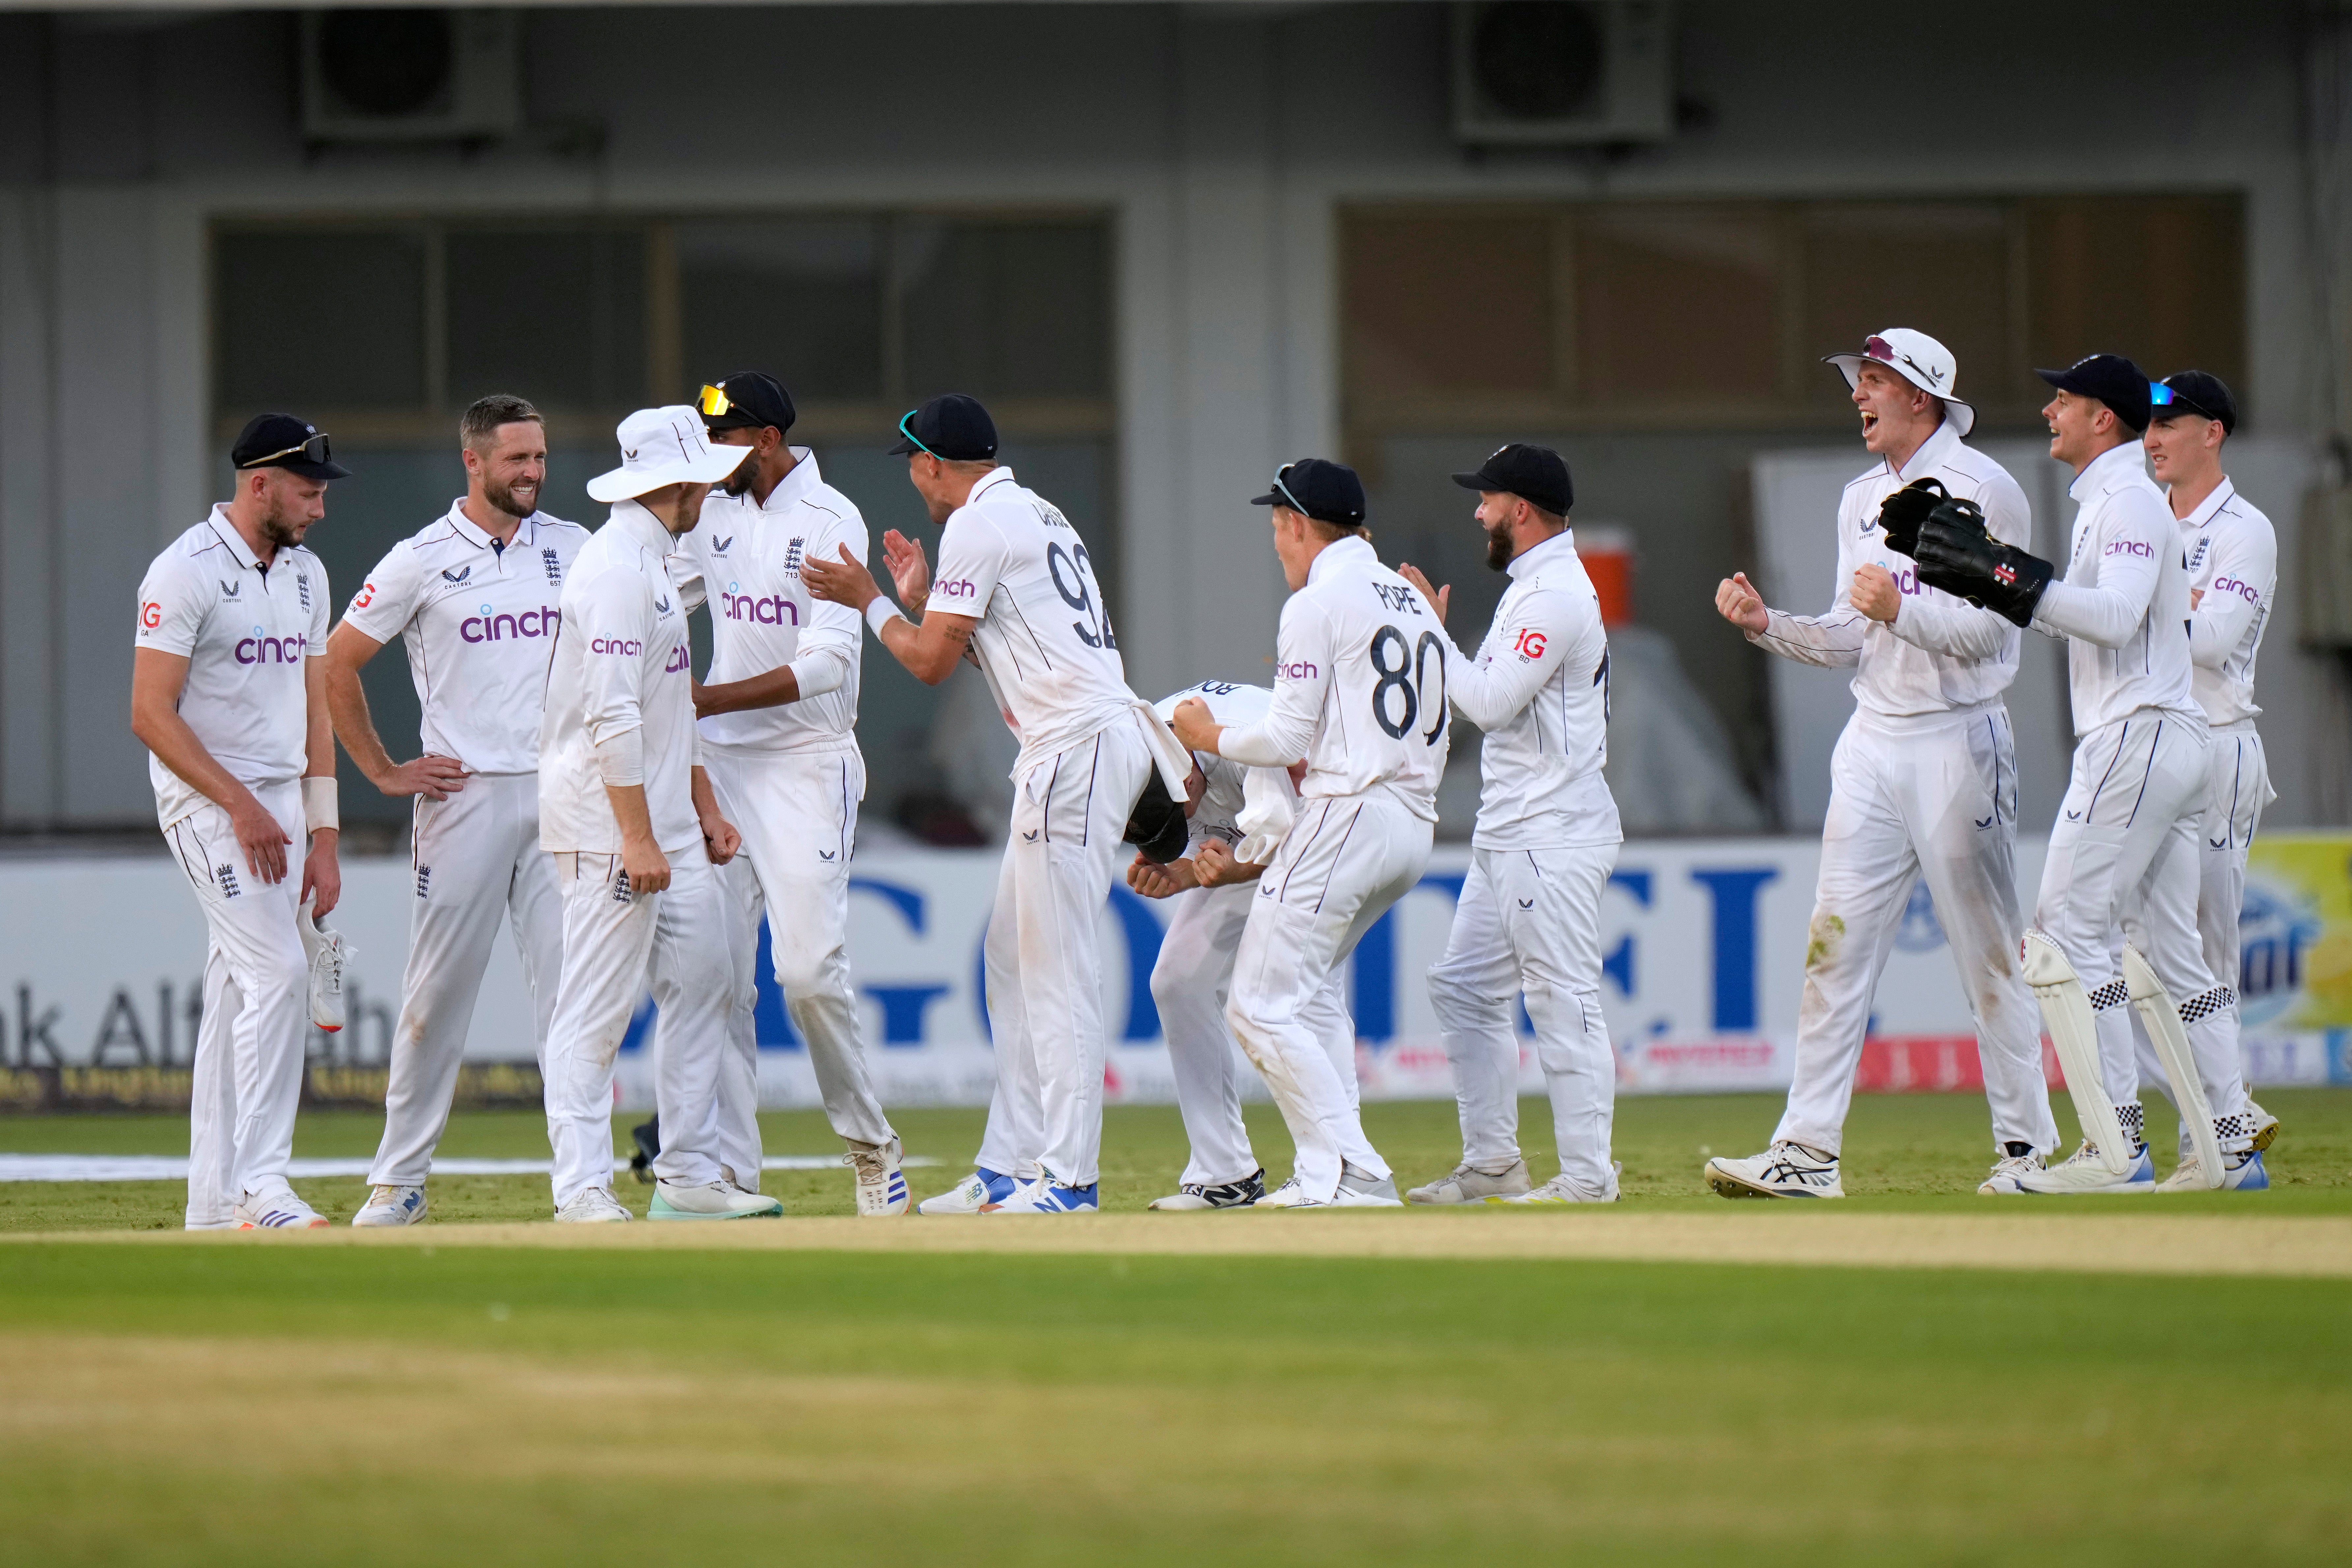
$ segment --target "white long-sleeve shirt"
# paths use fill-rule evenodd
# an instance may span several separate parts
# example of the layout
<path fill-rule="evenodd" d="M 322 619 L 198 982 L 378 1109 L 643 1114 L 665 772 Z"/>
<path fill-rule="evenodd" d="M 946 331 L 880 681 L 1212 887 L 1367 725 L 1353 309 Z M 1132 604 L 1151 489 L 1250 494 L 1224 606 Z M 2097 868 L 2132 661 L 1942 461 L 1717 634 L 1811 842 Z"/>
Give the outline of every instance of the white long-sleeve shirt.
<path fill-rule="evenodd" d="M 2021 629 L 2002 616 L 1918 582 L 1914 559 L 1888 548 L 1876 519 L 1885 499 L 1920 478 L 1937 478 L 1953 497 L 1973 501 L 1983 510 L 1992 537 L 2022 549 L 2032 546 L 2031 510 L 2022 489 L 1999 463 L 1965 445 L 1946 422 L 1898 469 L 1884 460 L 1846 486 L 1838 510 L 1838 559 L 1832 607 L 1823 615 L 1808 616 L 1769 610 L 1767 628 L 1748 640 L 1780 656 L 1817 666 L 1857 666 L 1852 688 L 1861 710 L 1885 720 L 1937 716 L 1989 703 L 2001 696 L 2016 675 L 2021 642 Z M 1864 616 L 1850 604 L 1853 574 L 1865 564 L 1878 564 L 1889 572 L 1901 594 L 1896 619 L 1891 626 Z"/>
<path fill-rule="evenodd" d="M 2193 693 L 2212 728 L 2249 722 L 2262 711 L 2254 700 L 2255 663 L 2275 593 L 2277 552 L 2274 530 L 2265 514 L 2247 502 L 2226 477 L 2179 524 L 2190 590 L 2200 596 L 2188 616 Z"/>
<path fill-rule="evenodd" d="M 343 622 L 379 644 L 402 638 L 420 702 L 422 750 L 460 760 L 474 773 L 528 773 L 536 771 L 551 643 L 557 632 L 565 571 L 592 535 L 581 526 L 536 512 L 522 521 L 503 548 L 465 516 L 461 499 L 442 517 L 392 549 L 371 574 L 346 609 Z"/>
<path fill-rule="evenodd" d="M 1234 849 L 1251 840 L 1253 864 L 1268 861 L 1294 819 L 1297 796 L 1286 768 L 1245 765 L 1216 753 L 1191 753 L 1207 781 L 1203 795 L 1190 818 L 1187 854 L 1196 853 L 1205 840 L 1214 837 Z M 1210 679 L 1161 699 L 1153 708 L 1161 720 L 1171 722 L 1176 706 L 1195 698 L 1207 705 L 1213 721 L 1230 727 L 1260 721 L 1271 707 L 1273 693 L 1264 687 Z"/>
<path fill-rule="evenodd" d="M 674 541 L 654 514 L 633 500 L 623 500 L 578 553 L 561 597 L 562 620 L 551 661 L 540 763 L 541 845 L 548 851 L 618 854 L 623 845 L 607 792 L 607 759 L 624 753 L 635 735 L 638 778 L 614 777 L 614 784 L 642 783 L 656 846 L 667 855 L 689 850 L 702 837 L 690 790 L 696 748 L 686 606 L 665 565 Z"/>
<path fill-rule="evenodd" d="M 1287 600 L 1279 621 L 1275 695 L 1265 720 L 1223 732 L 1219 752 L 1231 760 L 1255 766 L 1285 767 L 1304 758 L 1308 768 L 1299 794 L 1307 798 L 1352 795 L 1385 784 L 1417 815 L 1434 823 L 1434 799 L 1450 744 L 1448 698 L 1454 646 L 1415 589 L 1379 561 L 1369 541 L 1350 536 L 1323 547 L 1310 566 L 1306 584 Z"/>
<path fill-rule="evenodd" d="M 2189 645 L 2189 583 L 2178 526 L 2164 498 L 2146 472 L 2144 449 L 2137 442 L 2126 442 L 2098 456 L 2079 473 L 2068 491 L 2079 505 L 2064 575 L 2046 585 L 2032 622 L 2036 631 L 2069 638 L 2070 689 L 2074 731 L 2079 737 L 2147 710 L 2200 718 L 2191 687 Z"/>
<path fill-rule="evenodd" d="M 1608 643 L 1595 591 L 1575 551 L 1570 530 L 1515 556 L 1507 568 L 1511 579 L 1475 658 L 1464 658 L 1453 668 L 1449 694 L 1454 710 L 1483 731 L 1481 803 L 1473 838 L 1473 847 L 1510 850 L 1616 844 L 1623 838 L 1616 806 L 1605 780 L 1609 701 Z"/>
<path fill-rule="evenodd" d="M 806 448 L 794 447 L 797 462 L 761 503 L 713 489 L 694 529 L 679 539 L 671 569 L 690 609 L 709 603 L 713 641 L 710 683 L 740 681 L 790 664 L 800 686 L 798 700 L 767 708 L 710 715 L 698 722 L 703 740 L 761 752 L 824 753 L 854 751 L 863 632 L 861 616 L 849 606 L 815 598 L 802 582 L 801 563 L 811 557 L 836 563 L 843 546 L 860 563 L 868 556 L 868 533 L 858 509 L 822 479 L 817 463 Z"/>

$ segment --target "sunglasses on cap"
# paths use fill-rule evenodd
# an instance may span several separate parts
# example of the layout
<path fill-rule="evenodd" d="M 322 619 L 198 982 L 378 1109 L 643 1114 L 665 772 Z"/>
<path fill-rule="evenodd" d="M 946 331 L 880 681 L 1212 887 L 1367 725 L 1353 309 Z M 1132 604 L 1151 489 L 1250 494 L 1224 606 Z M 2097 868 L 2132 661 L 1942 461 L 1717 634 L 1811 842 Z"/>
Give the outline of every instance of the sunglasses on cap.
<path fill-rule="evenodd" d="M 947 459 L 939 459 L 939 455 L 927 446 L 911 429 L 910 421 L 920 409 L 909 409 L 899 421 L 898 427 L 902 436 L 922 452 L 942 461 Z"/>
<path fill-rule="evenodd" d="M 698 401 L 698 409 L 706 417 L 719 417 L 729 414 L 735 406 L 722 386 L 715 384 L 706 384 L 701 387 Z"/>
<path fill-rule="evenodd" d="M 1293 510 L 1305 516 L 1312 516 L 1305 505 L 1297 500 L 1286 482 L 1286 477 L 1295 465 L 1285 465 L 1278 472 L 1274 481 L 1275 489 L 1286 498 Z"/>
<path fill-rule="evenodd" d="M 330 460 L 330 437 L 323 432 L 310 437 L 301 443 L 250 459 L 236 466 L 241 469 L 249 469 L 272 464 L 278 460 L 299 454 L 309 462 L 326 465 Z"/>
<path fill-rule="evenodd" d="M 1942 373 L 1924 367 L 1910 354 L 1897 350 L 1882 337 L 1874 335 L 1866 339 L 1864 357 L 1891 365 L 1898 363 L 1908 366 L 1931 383 L 1940 383 Z"/>
<path fill-rule="evenodd" d="M 2219 421 L 2219 416 L 2212 414 L 2185 395 L 2161 382 L 2149 384 L 2151 409 L 2175 413 L 2187 412 L 2209 420 Z"/>

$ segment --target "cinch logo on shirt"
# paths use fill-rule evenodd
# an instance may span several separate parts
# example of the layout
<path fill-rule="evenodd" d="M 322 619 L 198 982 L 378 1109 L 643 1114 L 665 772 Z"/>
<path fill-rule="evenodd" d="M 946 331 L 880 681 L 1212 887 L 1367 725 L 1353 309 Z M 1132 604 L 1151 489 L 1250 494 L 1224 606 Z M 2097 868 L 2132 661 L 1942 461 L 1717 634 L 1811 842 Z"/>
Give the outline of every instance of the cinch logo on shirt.
<path fill-rule="evenodd" d="M 142 603 L 140 614 L 140 624 L 143 629 L 153 630 L 159 626 L 162 617 L 162 609 L 159 602 L 149 601 Z"/>
<path fill-rule="evenodd" d="M 1318 678 L 1318 668 L 1310 662 L 1302 660 L 1287 664 L 1276 664 L 1276 674 L 1278 679 L 1306 679 Z"/>
<path fill-rule="evenodd" d="M 2236 578 L 2221 578 L 2216 580 L 2212 585 L 2213 591 L 2235 594 L 2249 603 L 2257 605 L 2261 603 L 2260 594 L 2250 584 Z"/>
<path fill-rule="evenodd" d="M 1543 656 L 1547 644 L 1546 637 L 1539 631 L 1532 629 L 1522 629 L 1514 645 L 1514 651 L 1525 660 L 1531 661 L 1538 659 Z"/>
<path fill-rule="evenodd" d="M 235 658 L 238 663 L 248 666 L 272 663 L 299 664 L 307 650 L 307 636 L 303 634 L 284 637 L 264 636 L 263 628 L 256 626 L 254 637 L 240 640 L 235 647 Z"/>
<path fill-rule="evenodd" d="M 731 585 L 721 595 L 725 616 L 727 619 L 774 626 L 787 625 L 798 626 L 797 607 L 793 602 L 780 595 L 759 597 L 737 594 Z"/>
<path fill-rule="evenodd" d="M 976 584 L 969 579 L 961 579 L 935 584 L 934 593 L 950 597 L 971 597 L 976 595 Z"/>
<path fill-rule="evenodd" d="M 1907 595 L 1919 595 L 1925 593 L 1926 587 L 1918 579 L 1916 567 L 1906 567 L 1897 571 L 1891 571 L 1890 574 L 1900 594 Z"/>
<path fill-rule="evenodd" d="M 2154 546 L 2144 541 L 2129 539 L 2117 539 L 2108 542 L 2104 551 L 2105 556 L 2126 554 L 2144 559 L 2153 559 L 2155 552 Z"/>
<path fill-rule="evenodd" d="M 592 640 L 591 651 L 599 654 L 610 654 L 626 657 L 642 655 L 644 648 L 643 641 L 635 639 L 609 639 L 599 637 Z"/>
<path fill-rule="evenodd" d="M 690 662 L 690 652 L 687 644 L 679 644 L 675 647 L 664 668 L 664 673 L 672 674 L 683 672 L 688 669 Z"/>
<path fill-rule="evenodd" d="M 460 624 L 460 635 L 465 641 L 476 644 L 515 637 L 534 638 L 551 635 L 560 622 L 560 611 L 551 605 L 513 615 L 492 615 L 492 605 L 483 605 L 480 616 L 468 617 Z"/>

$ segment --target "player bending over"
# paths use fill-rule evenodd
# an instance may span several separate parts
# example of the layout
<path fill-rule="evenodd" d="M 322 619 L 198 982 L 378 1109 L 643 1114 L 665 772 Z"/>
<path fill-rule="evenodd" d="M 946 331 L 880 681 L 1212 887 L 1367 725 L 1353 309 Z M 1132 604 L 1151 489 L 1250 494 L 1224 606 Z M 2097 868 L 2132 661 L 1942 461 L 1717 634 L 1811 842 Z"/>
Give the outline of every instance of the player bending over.
<path fill-rule="evenodd" d="M 2129 359 L 2098 353 L 2063 371 L 2039 371 L 2056 391 L 2042 412 L 2052 432 L 2051 455 L 2076 470 L 2069 492 L 2079 504 L 2065 572 L 1987 533 L 1973 508 L 1944 502 L 1921 523 L 1915 551 L 1922 579 L 2000 611 L 2016 624 L 2069 639 L 2070 692 L 2077 742 L 2070 785 L 2054 827 L 2024 963 L 2065 1070 L 2084 1137 L 2075 1155 L 2046 1170 L 2016 1172 L 2000 1190 L 2059 1193 L 2145 1191 L 2153 1185 L 2126 1001 L 2137 1006 L 2182 1101 L 2204 1187 L 2265 1185 L 2227 1008 L 2230 994 L 2211 979 L 2198 931 L 2199 835 L 2205 815 L 2209 743 L 2206 721 L 2192 694 L 2189 587 L 2177 521 L 2145 471 L 2139 436 L 2151 417 L 2150 384 Z M 2147 947 L 2125 944 L 2126 918 Z"/>
<path fill-rule="evenodd" d="M 1390 1169 L 1364 1135 L 1351 1084 L 1342 1079 L 1313 1023 L 1315 1002 L 1366 930 L 1418 880 L 1429 857 L 1448 739 L 1447 689 L 1452 647 L 1422 592 L 1378 561 L 1365 529 L 1365 497 L 1355 471 L 1339 463 L 1309 458 L 1286 466 L 1256 504 L 1270 506 L 1275 548 L 1292 595 L 1280 614 L 1275 696 L 1263 721 L 1226 727 L 1199 698 L 1178 704 L 1173 725 L 1185 747 L 1257 768 L 1307 763 L 1298 817 L 1261 880 L 1240 940 L 1225 1017 L 1269 1086 L 1297 1147 L 1292 1176 L 1254 1207 L 1396 1206 L 1400 1202 Z"/>
<path fill-rule="evenodd" d="M 1481 1200 L 1551 1205 L 1615 1201 L 1620 1168 L 1611 1158 L 1616 1067 L 1601 1000 L 1600 900 L 1622 842 L 1617 809 L 1605 780 L 1609 652 L 1596 593 L 1577 555 L 1568 521 L 1573 489 L 1566 462 L 1547 447 L 1513 444 L 1496 450 L 1477 472 L 1454 474 L 1455 483 L 1480 493 L 1475 516 L 1487 540 L 1487 564 L 1511 577 L 1475 658 L 1456 662 L 1448 692 L 1453 708 L 1482 730 L 1482 795 L 1471 858 L 1444 956 L 1429 973 L 1429 988 L 1454 1072 L 1465 1146 L 1455 1171 L 1407 1194 L 1416 1204 L 1455 1204 Z M 1524 995 L 1552 1106 L 1560 1172 L 1534 1191 L 1517 1138 L 1519 1049 L 1511 1005 Z M 1444 618 L 1450 596 L 1410 565 L 1399 569 Z"/>
<path fill-rule="evenodd" d="M 541 754 L 541 828 L 564 902 L 563 963 L 546 1053 L 545 1080 L 557 1221 L 607 1224 L 631 1218 L 612 1193 L 613 1062 L 649 976 L 665 1040 L 657 1062 L 656 1100 L 663 1137 L 650 1219 L 729 1219 L 781 1213 L 781 1205 L 724 1180 L 715 1149 L 715 1100 L 730 1001 L 726 901 L 714 868 L 731 859 L 740 837 L 721 815 L 696 752 L 686 610 L 666 565 L 677 536 L 695 528 L 709 488 L 749 457 L 745 448 L 708 445 L 696 409 L 682 405 L 636 412 L 618 427 L 624 465 L 590 481 L 590 497 L 614 504 L 610 520 L 582 549 L 562 595 L 562 620 L 551 658 Z"/>
<path fill-rule="evenodd" d="M 1304 776 L 1303 763 L 1288 769 L 1246 767 L 1213 753 L 1195 752 L 1184 809 L 1190 820 L 1186 854 L 1161 866 L 1140 851 L 1128 870 L 1128 885 L 1144 897 L 1171 900 L 1171 911 L 1150 979 L 1191 1151 L 1178 1193 L 1154 1200 L 1154 1210 L 1180 1211 L 1247 1207 L 1265 1194 L 1263 1169 L 1252 1152 L 1241 1110 L 1236 1043 L 1224 1016 L 1238 950 L 1261 878 L 1297 814 L 1296 775 Z M 1303 1009 L 1301 1016 L 1321 1043 L 1352 1105 L 1356 1099 L 1356 1033 L 1336 970 Z M 1208 680 L 1161 700 L 1157 709 L 1167 719 L 1184 700 L 1199 700 L 1220 725 L 1242 725 L 1263 720 L 1273 696 L 1265 688 Z"/>
<path fill-rule="evenodd" d="M 2059 1143 L 2041 1067 L 2040 1029 L 2019 963 L 2020 920 L 2013 866 L 2018 770 L 2003 694 L 2017 672 L 2021 634 L 2007 619 L 1926 584 L 1907 554 L 1922 516 L 1947 495 L 1976 505 L 1996 540 L 2021 549 L 2032 542 L 2030 508 L 2020 487 L 1998 463 L 1965 445 L 1974 410 L 1953 395 L 1957 365 L 1939 342 L 1906 328 L 1871 337 L 1861 353 L 1830 356 L 1849 381 L 1864 445 L 1879 460 L 1845 488 L 1836 519 L 1839 561 L 1832 608 L 1816 617 L 1769 610 L 1742 574 L 1718 586 L 1717 608 L 1761 648 L 1806 664 L 1853 667 L 1856 708 L 1836 746 L 1807 955 L 1791 1094 L 1769 1149 L 1758 1156 L 1710 1160 L 1705 1179 L 1725 1197 L 1842 1196 L 1841 1139 L 1875 990 L 1916 880 L 1925 879 L 1973 1014 L 1998 1159 L 1984 1189 L 2040 1167 Z"/>

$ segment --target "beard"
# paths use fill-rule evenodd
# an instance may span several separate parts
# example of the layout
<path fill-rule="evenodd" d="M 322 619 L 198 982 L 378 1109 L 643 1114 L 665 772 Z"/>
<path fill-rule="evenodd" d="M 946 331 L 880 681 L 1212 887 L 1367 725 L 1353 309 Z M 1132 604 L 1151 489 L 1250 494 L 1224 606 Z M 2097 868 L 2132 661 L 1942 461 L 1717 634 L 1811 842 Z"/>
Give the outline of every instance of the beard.
<path fill-rule="evenodd" d="M 307 531 L 309 521 L 300 518 L 282 503 L 274 500 L 257 521 L 264 539 L 273 550 L 288 548 L 299 544 Z"/>
<path fill-rule="evenodd" d="M 1486 533 L 1487 541 L 1486 563 L 1490 570 L 1500 572 L 1506 569 L 1515 554 L 1511 539 L 1507 532 L 1487 530 Z"/>
<path fill-rule="evenodd" d="M 494 508 L 507 515 L 519 518 L 527 517 L 534 510 L 538 489 L 537 484 L 518 484 L 501 485 L 485 477 L 483 484 L 484 499 Z M 528 496 L 519 497 L 518 490 L 528 488 Z"/>
<path fill-rule="evenodd" d="M 720 483 L 719 489 L 730 498 L 739 498 L 750 492 L 758 476 L 758 463 L 756 459 L 746 459 Z"/>

